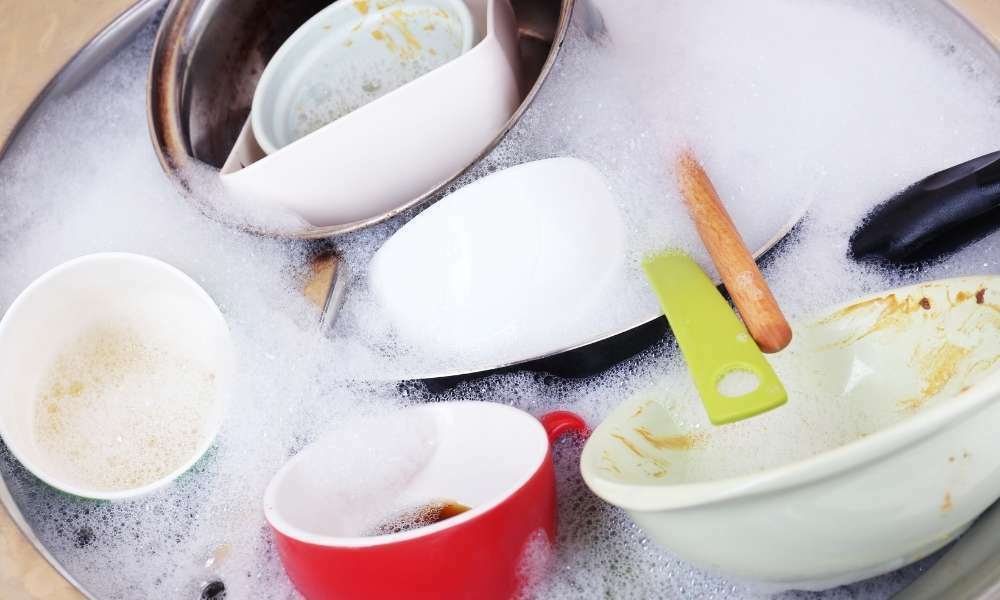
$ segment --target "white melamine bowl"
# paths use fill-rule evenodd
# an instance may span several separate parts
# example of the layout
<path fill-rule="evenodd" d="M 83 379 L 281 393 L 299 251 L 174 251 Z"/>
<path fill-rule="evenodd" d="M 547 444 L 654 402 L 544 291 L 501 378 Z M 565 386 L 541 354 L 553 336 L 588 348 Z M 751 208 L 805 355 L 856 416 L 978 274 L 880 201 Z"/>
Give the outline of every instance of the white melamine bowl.
<path fill-rule="evenodd" d="M 755 460 L 752 452 L 732 453 L 722 458 L 747 474 L 713 479 L 698 472 L 697 453 L 709 448 L 718 429 L 707 428 L 692 439 L 660 401 L 646 397 L 626 402 L 601 424 L 585 447 L 580 464 L 586 484 L 600 497 L 623 508 L 655 540 L 688 561 L 732 577 L 754 581 L 772 589 L 824 589 L 891 571 L 928 555 L 957 536 L 1000 495 L 1000 364 L 1000 277 L 982 276 L 928 283 L 882 294 L 834 310 L 814 323 L 796 328 L 796 342 L 771 360 L 790 392 L 788 410 L 797 402 L 829 402 L 831 415 L 851 438 L 844 445 L 786 465 L 757 471 L 737 467 Z M 756 428 L 760 452 L 771 452 L 786 441 L 764 427 Z"/>

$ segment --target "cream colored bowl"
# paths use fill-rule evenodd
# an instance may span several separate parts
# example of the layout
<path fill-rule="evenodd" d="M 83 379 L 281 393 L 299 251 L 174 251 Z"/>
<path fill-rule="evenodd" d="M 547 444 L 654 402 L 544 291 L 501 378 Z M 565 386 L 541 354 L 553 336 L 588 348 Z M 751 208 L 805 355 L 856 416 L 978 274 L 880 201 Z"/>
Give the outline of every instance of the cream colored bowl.
<path fill-rule="evenodd" d="M 818 321 L 796 327 L 796 342 L 770 359 L 789 391 L 789 406 L 744 423 L 717 428 L 682 425 L 666 399 L 649 395 L 624 403 L 594 433 L 585 448 L 580 462 L 585 483 L 600 497 L 625 509 L 650 537 L 688 561 L 730 577 L 754 581 L 769 589 L 824 589 L 891 571 L 932 553 L 959 534 L 1000 495 L 1000 367 L 1000 277 L 973 277 L 923 284 L 875 296 L 833 310 Z M 802 450 L 815 435 L 834 440 L 833 448 L 804 457 Z M 734 443 L 736 426 L 754 437 Z M 775 457 L 797 453 L 799 459 L 782 465 Z M 771 419 L 787 419 L 785 433 Z"/>

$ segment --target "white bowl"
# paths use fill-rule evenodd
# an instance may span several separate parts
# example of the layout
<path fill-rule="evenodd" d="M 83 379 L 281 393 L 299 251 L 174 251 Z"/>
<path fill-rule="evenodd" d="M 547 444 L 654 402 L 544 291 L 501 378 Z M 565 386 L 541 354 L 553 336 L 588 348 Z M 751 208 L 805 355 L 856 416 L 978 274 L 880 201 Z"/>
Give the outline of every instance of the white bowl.
<path fill-rule="evenodd" d="M 222 170 L 221 180 L 231 194 L 243 201 L 288 209 L 315 226 L 343 225 L 397 210 L 456 175 L 481 154 L 503 128 L 521 101 L 519 52 L 516 20 L 508 0 L 467 0 L 480 40 L 470 51 L 261 159 L 249 122 Z"/>
<path fill-rule="evenodd" d="M 0 324 L 0 436 L 15 457 L 32 473 L 46 483 L 69 494 L 88 498 L 112 500 L 138 496 L 162 487 L 189 469 L 211 445 L 221 424 L 226 396 L 231 386 L 234 354 L 228 328 L 219 310 L 207 293 L 182 272 L 160 261 L 137 254 L 105 253 L 76 258 L 47 272 L 26 288 L 10 306 Z M 197 414 L 197 439 L 190 454 L 164 475 L 125 489 L 108 489 L 91 485 L 67 473 L 65 465 L 58 466 L 35 438 L 36 401 L 44 391 L 46 373 L 61 354 L 95 326 L 123 326 L 131 327 L 142 341 L 151 341 L 198 367 L 210 381 L 210 404 Z M 94 436 L 98 444 L 115 443 L 105 439 L 111 430 L 103 429 Z"/>
<path fill-rule="evenodd" d="M 842 425 L 854 441 L 789 464 L 757 471 L 741 468 L 786 442 L 762 420 L 749 447 L 761 449 L 721 455 L 739 471 L 715 478 L 703 474 L 717 464 L 702 460 L 724 428 L 707 428 L 692 438 L 658 399 L 641 398 L 624 403 L 594 433 L 581 456 L 582 477 L 598 496 L 625 509 L 652 538 L 686 560 L 728 576 L 757 582 L 769 589 L 824 589 L 888 572 L 926 556 L 949 542 L 1000 496 L 1000 367 L 1000 277 L 969 277 L 919 285 L 866 299 L 835 310 L 814 324 L 797 327 L 795 343 L 771 359 L 789 390 L 789 406 L 756 419 L 778 418 L 797 402 L 820 402 L 839 423 L 814 420 L 803 436 Z M 982 305 L 975 294 L 984 288 Z"/>
<path fill-rule="evenodd" d="M 469 11 L 463 0 L 404 0 L 377 10 L 367 2 L 340 0 L 317 13 L 291 35 L 268 63 L 256 87 L 251 110 L 251 122 L 255 137 L 263 151 L 270 154 L 319 128 L 457 57 L 472 48 L 474 29 Z"/>
<path fill-rule="evenodd" d="M 604 176 L 592 165 L 576 158 L 556 158 L 522 164 L 487 176 L 446 197 L 408 222 L 379 249 L 370 265 L 369 278 L 377 300 L 402 338 L 412 346 L 441 357 L 471 363 L 505 364 L 562 347 L 571 347 L 580 340 L 603 333 L 588 316 L 614 293 L 624 271 L 626 233 L 622 217 Z"/>

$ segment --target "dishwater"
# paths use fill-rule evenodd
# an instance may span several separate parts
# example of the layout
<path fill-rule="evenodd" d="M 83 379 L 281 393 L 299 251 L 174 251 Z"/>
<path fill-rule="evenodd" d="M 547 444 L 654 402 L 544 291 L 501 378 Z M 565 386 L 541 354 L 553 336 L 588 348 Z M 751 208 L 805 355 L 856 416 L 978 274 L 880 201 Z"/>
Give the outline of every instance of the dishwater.
<path fill-rule="evenodd" d="M 806 319 L 828 305 L 916 280 L 1000 271 L 1000 236 L 994 235 L 940 264 L 903 275 L 854 264 L 846 258 L 847 239 L 861 217 L 877 203 L 929 173 L 995 149 L 1000 135 L 1000 69 L 995 51 L 976 49 L 927 19 L 920 3 L 898 0 L 878 3 L 826 0 L 675 0 L 601 1 L 609 40 L 592 43 L 575 24 L 552 76 L 520 124 L 463 183 L 511 164 L 568 153 L 592 161 L 607 175 L 626 215 L 635 257 L 677 232 L 682 241 L 686 218 L 671 221 L 670 198 L 679 199 L 664 174 L 661 140 L 684 126 L 739 226 L 749 239 L 756 224 L 798 205 L 810 205 L 806 220 L 764 269 L 777 297 L 791 320 Z M 48 105 L 0 164 L 0 306 L 6 307 L 31 280 L 66 259 L 102 249 L 152 254 L 190 273 L 217 300 L 230 326 L 238 355 L 234 394 L 214 450 L 178 483 L 139 501 L 98 503 L 68 499 L 27 475 L 7 453 L 0 454 L 0 469 L 36 535 L 83 585 L 99 598 L 198 598 L 203 583 L 223 580 L 229 598 L 295 598 L 262 515 L 261 499 L 268 480 L 291 455 L 351 416 L 380 414 L 427 397 L 385 380 L 397 370 L 435 370 L 441 361 L 411 352 L 365 304 L 366 259 L 400 223 L 394 222 L 337 240 L 356 278 L 333 339 L 317 331 L 315 310 L 301 295 L 310 245 L 251 236 L 209 221 L 170 186 L 150 149 L 145 112 L 145 75 L 154 30 L 148 29 L 88 85 Z M 556 556 L 529 597 L 706 598 L 765 597 L 742 585 L 699 571 L 650 543 L 624 513 L 594 497 L 579 478 L 579 445 L 562 441 L 555 450 L 560 524 Z M 598 377 L 568 382 L 522 372 L 463 385 L 435 400 L 470 399 L 505 402 L 538 415 L 553 409 L 573 409 L 595 425 L 625 398 L 654 386 L 668 391 L 687 384 L 677 349 L 666 342 Z M 920 566 L 808 598 L 888 597 L 924 568 Z M 790 417 L 781 430 L 763 432 L 750 421 L 743 434 L 795 445 L 806 435 Z M 640 288 L 620 295 L 613 309 L 631 312 L 656 299 Z M 792 399 L 780 411 L 823 411 Z"/>
<path fill-rule="evenodd" d="M 77 487 L 105 492 L 141 487 L 170 474 L 191 458 L 204 435 L 202 427 L 214 402 L 214 374 L 168 347 L 145 340 L 136 329 L 118 324 L 100 324 L 86 331 L 54 360 L 41 380 L 35 405 L 34 435 L 53 475 Z"/>
<path fill-rule="evenodd" d="M 379 536 L 407 532 L 447 520 L 470 510 L 468 506 L 449 500 L 438 500 L 405 510 L 390 516 L 382 522 L 365 532 L 365 536 Z"/>

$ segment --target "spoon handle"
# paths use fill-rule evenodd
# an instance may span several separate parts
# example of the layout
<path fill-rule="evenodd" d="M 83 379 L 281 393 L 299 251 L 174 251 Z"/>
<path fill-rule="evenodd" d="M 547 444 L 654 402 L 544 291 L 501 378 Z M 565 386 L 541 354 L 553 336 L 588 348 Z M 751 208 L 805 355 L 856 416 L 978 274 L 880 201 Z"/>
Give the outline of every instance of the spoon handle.
<path fill-rule="evenodd" d="M 754 260 L 719 197 L 708 175 L 689 151 L 683 151 L 677 159 L 677 178 L 686 204 L 700 236 L 721 276 L 723 282 L 750 333 L 762 351 L 769 353 L 778 352 L 787 346 L 792 338 L 792 331 Z"/>

